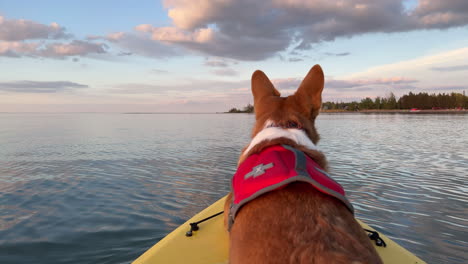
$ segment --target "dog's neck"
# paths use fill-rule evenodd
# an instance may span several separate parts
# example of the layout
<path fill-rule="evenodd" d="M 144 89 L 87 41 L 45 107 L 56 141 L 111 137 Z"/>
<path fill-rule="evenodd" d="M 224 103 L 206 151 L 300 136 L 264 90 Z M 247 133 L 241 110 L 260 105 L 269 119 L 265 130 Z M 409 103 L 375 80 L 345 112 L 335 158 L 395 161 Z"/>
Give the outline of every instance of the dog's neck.
<path fill-rule="evenodd" d="M 318 150 L 316 146 L 307 135 L 303 129 L 293 128 L 285 128 L 277 126 L 274 122 L 268 120 L 261 131 L 257 133 L 250 143 L 242 153 L 240 162 L 251 154 L 252 149 L 260 143 L 265 142 L 272 141 L 278 139 L 287 139 L 292 141 L 296 144 L 304 147 L 309 150 Z"/>

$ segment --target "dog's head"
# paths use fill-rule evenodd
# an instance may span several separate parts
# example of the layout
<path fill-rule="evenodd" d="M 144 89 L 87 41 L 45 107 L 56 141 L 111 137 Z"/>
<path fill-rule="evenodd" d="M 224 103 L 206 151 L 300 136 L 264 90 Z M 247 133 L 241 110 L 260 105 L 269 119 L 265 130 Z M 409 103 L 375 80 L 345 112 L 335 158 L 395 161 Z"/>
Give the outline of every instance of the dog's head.
<path fill-rule="evenodd" d="M 321 107 L 321 94 L 324 87 L 324 75 L 320 65 L 315 65 L 304 78 L 296 92 L 292 95 L 287 97 L 280 97 L 280 93 L 276 89 L 268 78 L 263 72 L 258 70 L 253 73 L 252 78 L 252 91 L 254 99 L 254 105 L 256 121 L 253 131 L 252 137 L 254 137 L 264 128 L 271 125 L 286 128 L 302 128 L 315 145 L 319 141 L 319 136 L 314 125 L 315 119 L 319 112 Z"/>

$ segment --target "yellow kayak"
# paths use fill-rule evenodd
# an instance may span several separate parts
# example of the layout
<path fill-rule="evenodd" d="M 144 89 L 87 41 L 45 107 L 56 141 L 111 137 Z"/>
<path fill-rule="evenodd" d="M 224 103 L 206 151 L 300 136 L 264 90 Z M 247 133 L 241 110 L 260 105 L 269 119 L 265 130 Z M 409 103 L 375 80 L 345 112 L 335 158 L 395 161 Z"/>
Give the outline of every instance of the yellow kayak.
<path fill-rule="evenodd" d="M 172 232 L 148 250 L 132 263 L 134 264 L 167 263 L 176 264 L 180 263 L 203 264 L 211 264 L 228 263 L 228 234 L 224 227 L 223 216 L 221 215 L 199 224 L 199 231 L 194 231 L 192 237 L 187 237 L 186 234 L 190 229 L 189 223 L 196 222 L 213 215 L 223 210 L 225 197 L 219 200 L 190 219 L 185 223 Z M 379 236 L 386 242 L 386 247 L 375 246 L 377 251 L 385 264 L 421 264 L 426 263 L 384 235 L 379 233 Z M 374 230 L 364 223 L 358 220 L 362 227 L 370 230 Z"/>

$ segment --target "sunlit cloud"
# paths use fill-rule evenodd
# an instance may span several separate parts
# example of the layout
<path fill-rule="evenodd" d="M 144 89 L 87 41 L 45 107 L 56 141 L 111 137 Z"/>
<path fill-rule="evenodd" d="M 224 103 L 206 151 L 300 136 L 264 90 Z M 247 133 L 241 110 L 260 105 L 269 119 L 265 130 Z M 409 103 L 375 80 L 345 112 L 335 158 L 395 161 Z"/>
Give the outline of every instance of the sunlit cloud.
<path fill-rule="evenodd" d="M 87 41 L 78 40 L 74 40 L 67 42 L 57 42 L 58 40 L 69 39 L 73 36 L 66 32 L 65 28 L 54 22 L 49 25 L 38 23 L 30 20 L 20 19 L 10 19 L 0 16 L 0 56 L 18 58 L 22 57 L 53 58 L 63 58 L 71 56 L 86 56 L 90 54 L 95 54 L 106 53 L 107 46 L 103 43 L 95 43 Z"/>
<path fill-rule="evenodd" d="M 399 75 L 406 74 L 420 74 L 421 71 L 433 71 L 435 67 L 437 69 L 443 68 L 454 69 L 451 67 L 458 67 L 459 65 L 468 61 L 468 48 L 461 48 L 459 49 L 451 50 L 417 58 L 379 66 L 372 67 L 364 71 L 355 73 L 347 77 L 352 78 L 359 78 L 365 76 Z M 463 64 L 460 69 L 463 69 Z"/>
<path fill-rule="evenodd" d="M 86 41 L 74 40 L 72 42 L 64 43 L 50 43 L 46 44 L 45 42 L 4 42 L 0 41 L 0 56 L 11 57 L 21 57 L 25 56 L 30 57 L 55 58 L 63 58 L 73 56 L 86 56 L 92 54 L 101 54 L 106 53 L 107 44 L 101 43 L 94 43 Z"/>
<path fill-rule="evenodd" d="M 409 9 L 404 1 L 395 1 L 381 0 L 364 2 L 356 0 L 346 1 L 332 1 L 272 0 L 268 1 L 228 0 L 223 1 L 211 0 L 196 1 L 186 0 L 165 0 L 164 5 L 168 10 L 168 15 L 172 20 L 174 27 L 156 27 L 146 24 L 136 26 L 138 31 L 149 33 L 154 41 L 170 42 L 191 50 L 195 50 L 205 54 L 245 60 L 261 60 L 272 56 L 292 45 L 297 49 L 309 49 L 312 45 L 326 41 L 332 41 L 342 37 L 350 37 L 364 34 L 380 32 L 405 32 L 424 29 L 441 29 L 468 25 L 468 2 L 461 0 L 449 0 L 445 1 L 431 0 L 421 0 Z M 345 56 L 349 53 L 336 53 L 328 56 Z M 255 49 L 260 46 L 261 50 Z"/>
<path fill-rule="evenodd" d="M 154 69 L 150 70 L 150 73 L 153 74 L 165 74 L 169 73 L 169 71 L 161 69 Z"/>
<path fill-rule="evenodd" d="M 297 62 L 304 61 L 304 59 L 295 57 L 291 57 L 293 58 L 289 58 L 288 61 L 291 62 Z"/>
<path fill-rule="evenodd" d="M 228 68 L 223 68 L 225 69 L 219 69 L 212 71 L 215 75 L 224 76 L 235 76 L 239 75 L 239 71 L 238 73 L 236 70 Z"/>
<path fill-rule="evenodd" d="M 443 92 L 458 92 L 466 90 L 468 91 L 468 86 L 454 85 L 442 85 L 440 86 L 429 86 L 424 88 L 424 90 L 426 90 L 436 92 L 436 91 L 438 92 L 442 91 Z"/>
<path fill-rule="evenodd" d="M 325 55 L 330 56 L 342 57 L 350 55 L 352 53 L 348 52 L 336 53 L 326 52 Z"/>
<path fill-rule="evenodd" d="M 455 65 L 457 66 L 453 66 L 437 67 L 432 67 L 431 70 L 445 72 L 462 71 L 468 71 L 468 65 Z"/>
<path fill-rule="evenodd" d="M 366 79 L 362 79 L 340 80 L 336 80 L 332 79 L 327 81 L 326 86 L 328 88 L 342 89 L 359 87 L 366 86 L 387 85 L 391 85 L 410 84 L 418 82 L 417 80 L 404 78 L 405 77 L 390 77 L 388 78 Z"/>
<path fill-rule="evenodd" d="M 72 36 L 67 33 L 65 29 L 58 24 L 54 22 L 49 25 L 38 23 L 30 20 L 20 19 L 8 19 L 3 16 L 0 16 L 0 40 L 7 41 L 19 41 L 35 39 L 59 39 L 68 38 Z"/>
<path fill-rule="evenodd" d="M 227 61 L 222 59 L 207 59 L 204 63 L 205 66 L 212 67 L 228 67 L 229 65 Z"/>
<path fill-rule="evenodd" d="M 209 28 L 203 28 L 195 30 L 192 32 L 185 31 L 174 27 L 154 27 L 148 24 L 143 24 L 135 27 L 135 31 L 150 33 L 153 40 L 172 43 L 206 43 L 213 40 L 213 30 Z"/>
<path fill-rule="evenodd" d="M 131 33 L 117 32 L 108 34 L 107 36 L 89 36 L 88 39 L 95 40 L 106 40 L 120 48 L 124 50 L 123 53 L 128 53 L 155 58 L 165 58 L 183 55 L 183 53 L 177 51 L 177 49 L 168 45 L 163 43 L 155 42 L 148 37 L 142 34 Z"/>
<path fill-rule="evenodd" d="M 106 53 L 106 45 L 102 43 L 95 43 L 84 41 L 79 40 L 75 40 L 69 43 L 54 43 L 46 45 L 43 49 L 37 51 L 36 54 L 45 57 L 57 57 L 78 56 L 82 56 L 94 53 L 95 54 L 99 54 Z"/>
<path fill-rule="evenodd" d="M 36 53 L 38 48 L 40 45 L 40 43 L 27 43 L 16 41 L 0 41 L 0 56 L 11 57 L 20 57 L 26 54 L 31 55 Z"/>
<path fill-rule="evenodd" d="M 155 94 L 157 95 L 177 92 L 181 92 L 185 93 L 190 92 L 219 92 L 228 94 L 236 89 L 250 87 L 250 80 L 232 81 L 204 80 L 184 80 L 179 83 L 173 84 L 162 84 L 140 83 L 114 84 L 108 91 L 111 93 L 116 94 Z"/>
<path fill-rule="evenodd" d="M 0 92 L 23 93 L 54 93 L 73 90 L 74 89 L 88 88 L 88 85 L 67 81 L 30 81 L 24 80 L 22 81 L 0 82 Z"/>

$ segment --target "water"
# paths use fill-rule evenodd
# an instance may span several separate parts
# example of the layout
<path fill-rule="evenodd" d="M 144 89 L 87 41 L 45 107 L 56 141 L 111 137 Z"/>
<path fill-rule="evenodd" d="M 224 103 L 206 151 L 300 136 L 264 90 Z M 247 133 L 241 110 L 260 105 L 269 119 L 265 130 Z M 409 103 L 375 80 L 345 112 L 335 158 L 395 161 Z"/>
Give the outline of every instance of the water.
<path fill-rule="evenodd" d="M 229 180 L 234 171 L 241 148 L 248 142 L 254 116 L 243 114 L 133 114 L 0 114 L 0 263 L 129 263 L 172 230 L 229 191 Z M 333 115 L 322 114 L 316 124 L 322 137 L 319 147 L 327 154 L 333 175 L 345 188 L 357 211 L 358 217 L 387 235 L 429 263 L 467 263 L 468 237 L 467 203 L 468 199 L 468 115 L 369 115 L 349 114 Z"/>

